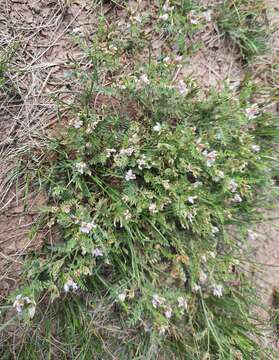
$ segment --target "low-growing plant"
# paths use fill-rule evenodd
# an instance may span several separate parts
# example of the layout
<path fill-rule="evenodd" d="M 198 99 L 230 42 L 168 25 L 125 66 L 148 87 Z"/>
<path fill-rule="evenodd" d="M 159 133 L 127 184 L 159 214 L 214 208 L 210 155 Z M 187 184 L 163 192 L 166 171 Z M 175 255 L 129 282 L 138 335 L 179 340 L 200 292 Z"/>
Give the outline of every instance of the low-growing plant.
<path fill-rule="evenodd" d="M 127 66 L 126 55 L 142 49 L 147 43 L 143 36 L 137 44 L 137 35 L 144 36 L 140 25 L 129 27 L 126 33 L 113 34 L 114 29 L 103 18 L 89 48 L 85 41 L 75 38 L 88 57 L 90 71 L 85 72 L 74 63 L 72 75 L 80 80 L 81 95 L 69 107 L 70 122 L 63 119 L 54 137 L 50 138 L 45 148 L 33 148 L 27 163 L 23 158 L 20 171 L 41 185 L 48 196 L 48 204 L 42 209 L 40 219 L 33 229 L 31 237 L 45 230 L 46 236 L 43 248 L 26 256 L 21 288 L 10 298 L 19 322 L 12 320 L 12 326 L 18 325 L 22 339 L 17 341 L 16 352 L 19 359 L 111 359 L 262 359 L 266 354 L 260 343 L 261 335 L 253 309 L 261 304 L 246 274 L 250 267 L 244 252 L 248 242 L 254 237 L 253 224 L 261 217 L 256 208 L 263 208 L 276 194 L 273 180 L 276 157 L 274 146 L 278 138 L 277 118 L 266 110 L 265 104 L 250 104 L 255 88 L 250 84 L 244 84 L 238 97 L 226 88 L 219 94 L 213 90 L 205 96 L 191 79 L 180 79 L 178 70 L 183 62 L 179 50 L 165 58 L 149 56 L 145 64 L 134 59 Z M 191 1 L 173 2 L 159 8 L 169 16 L 160 19 L 166 26 L 170 15 L 170 29 L 174 31 L 181 18 L 187 27 L 192 20 L 183 13 L 194 15 Z M 10 359 L 15 350 L 5 346 L 1 354 L 2 358 Z M 8 316 L 11 306 L 4 305 L 1 315 Z M 185 27 L 181 33 L 185 37 Z"/>
<path fill-rule="evenodd" d="M 103 86 L 103 71 L 111 66 L 115 54 L 97 52 L 90 52 L 94 69 L 81 102 L 72 107 L 72 119 L 56 137 L 49 142 L 42 165 L 32 174 L 44 184 L 49 197 L 49 205 L 43 209 L 41 220 L 34 231 L 47 227 L 57 235 L 47 237 L 44 248 L 40 252 L 28 255 L 24 274 L 25 284 L 18 293 L 14 306 L 22 318 L 33 324 L 20 351 L 21 358 L 40 357 L 40 349 L 72 358 L 105 358 L 113 357 L 135 359 L 169 358 L 204 359 L 261 358 L 264 352 L 256 339 L 260 334 L 250 310 L 257 300 L 242 269 L 247 267 L 243 249 L 247 238 L 254 236 L 249 224 L 259 217 L 254 207 L 269 197 L 272 184 L 272 166 L 275 159 L 272 145 L 278 132 L 273 115 L 250 103 L 251 89 L 246 87 L 238 100 L 227 89 L 220 93 L 213 92 L 206 100 L 190 80 L 173 81 L 173 64 L 167 65 L 151 61 L 148 67 L 135 66 L 134 77 L 117 75 L 111 86 Z"/>

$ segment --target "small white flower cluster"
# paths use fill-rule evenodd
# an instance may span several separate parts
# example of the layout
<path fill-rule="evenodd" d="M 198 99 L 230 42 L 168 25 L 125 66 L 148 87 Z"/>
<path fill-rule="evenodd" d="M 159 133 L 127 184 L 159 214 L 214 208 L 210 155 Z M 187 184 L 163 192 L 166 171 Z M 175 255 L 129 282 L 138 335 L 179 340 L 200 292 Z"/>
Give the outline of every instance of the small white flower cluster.
<path fill-rule="evenodd" d="M 163 12 L 168 13 L 166 12 L 170 12 L 174 10 L 174 6 L 170 6 L 169 1 L 170 0 L 166 0 L 166 1 L 162 8 Z"/>
<path fill-rule="evenodd" d="M 76 120 L 71 120 L 70 122 L 70 126 L 71 124 L 74 128 L 78 129 L 82 127 L 83 127 L 83 121 L 79 119 L 74 119 Z"/>
<path fill-rule="evenodd" d="M 231 201 L 235 203 L 241 203 L 242 202 L 242 198 L 239 194 L 235 194 L 235 195 L 232 199 Z"/>
<path fill-rule="evenodd" d="M 178 297 L 177 299 L 178 303 L 178 307 L 182 309 L 183 310 L 187 310 L 188 308 L 188 304 L 187 299 L 186 299 L 183 297 Z"/>
<path fill-rule="evenodd" d="M 129 210 L 127 208 L 124 213 L 125 219 L 125 220 L 129 220 L 133 217 L 132 216 Z"/>
<path fill-rule="evenodd" d="M 202 285 L 203 284 L 207 281 L 208 277 L 208 276 L 204 271 L 200 271 L 199 277 L 199 281 Z"/>
<path fill-rule="evenodd" d="M 219 284 L 214 284 L 213 286 L 212 284 L 213 294 L 214 296 L 219 298 L 223 296 L 223 286 Z"/>
<path fill-rule="evenodd" d="M 260 146 L 255 144 L 254 143 L 251 147 L 252 151 L 258 153 L 260 150 Z"/>
<path fill-rule="evenodd" d="M 79 162 L 75 164 L 75 167 L 77 171 L 81 174 L 84 174 L 87 168 L 87 165 L 83 162 Z"/>
<path fill-rule="evenodd" d="M 120 293 L 118 296 L 119 300 L 122 302 L 124 302 L 126 298 L 126 294 L 124 293 Z"/>
<path fill-rule="evenodd" d="M 109 149 L 106 149 L 106 156 L 107 158 L 111 157 L 112 154 L 116 153 L 116 149 L 111 148 L 107 148 Z"/>
<path fill-rule="evenodd" d="M 210 10 L 206 10 L 208 11 L 203 12 L 203 16 L 207 22 L 211 22 L 212 20 L 212 11 Z"/>
<path fill-rule="evenodd" d="M 213 178 L 212 180 L 215 182 L 217 182 L 221 180 L 222 179 L 224 179 L 225 175 L 223 171 L 221 170 L 217 170 L 216 174 Z"/>
<path fill-rule="evenodd" d="M 149 206 L 149 211 L 154 214 L 155 213 L 159 212 L 158 211 L 157 207 L 155 203 L 151 203 Z"/>
<path fill-rule="evenodd" d="M 15 300 L 13 304 L 13 307 L 16 309 L 17 313 L 21 314 L 23 312 L 24 308 L 28 306 L 28 314 L 31 319 L 34 317 L 36 309 L 36 303 L 33 301 L 28 297 L 21 294 L 20 294 L 18 295 L 17 295 Z M 31 306 L 29 305 L 30 303 L 31 305 Z"/>
<path fill-rule="evenodd" d="M 237 191 L 238 185 L 234 180 L 231 180 L 229 186 L 231 192 L 234 193 Z"/>
<path fill-rule="evenodd" d="M 72 290 L 73 291 L 74 291 L 78 290 L 78 286 L 77 283 L 74 282 L 72 278 L 69 278 L 66 283 L 65 282 L 63 289 L 64 287 L 64 290 L 66 293 Z"/>
<path fill-rule="evenodd" d="M 201 286 L 195 283 L 194 283 L 192 287 L 192 291 L 195 293 L 199 292 L 201 288 Z"/>
<path fill-rule="evenodd" d="M 183 80 L 181 80 L 178 82 L 177 89 L 179 92 L 181 96 L 185 96 L 188 92 L 188 89 L 186 85 Z"/>
<path fill-rule="evenodd" d="M 154 294 L 152 297 L 152 298 L 151 302 L 153 307 L 156 309 L 161 306 L 166 302 L 166 299 L 162 297 L 161 298 L 158 294 Z"/>
<path fill-rule="evenodd" d="M 153 131 L 158 132 L 160 132 L 162 127 L 162 126 L 158 121 L 153 128 Z"/>
<path fill-rule="evenodd" d="M 163 61 L 166 67 L 167 66 L 168 66 L 172 64 L 176 65 L 181 64 L 181 63 L 183 59 L 183 57 L 178 55 L 173 58 L 175 59 L 172 59 L 168 56 L 163 59 Z"/>
<path fill-rule="evenodd" d="M 161 336 L 165 335 L 168 330 L 168 326 L 164 325 L 161 325 L 159 328 L 159 333 Z"/>
<path fill-rule="evenodd" d="M 245 113 L 249 120 L 253 119 L 259 115 L 259 109 L 257 104 L 254 104 L 250 107 L 245 109 Z"/>
<path fill-rule="evenodd" d="M 143 170 L 143 169 L 146 164 L 146 159 L 145 155 L 141 155 L 143 156 L 139 159 L 137 161 L 138 166 L 139 170 Z"/>
<path fill-rule="evenodd" d="M 102 257 L 104 255 L 103 251 L 99 248 L 95 248 L 92 252 L 92 256 L 97 258 L 98 257 Z"/>
<path fill-rule="evenodd" d="M 257 235 L 253 230 L 249 229 L 248 229 L 247 233 L 247 237 L 249 241 L 254 241 L 256 239 Z"/>
<path fill-rule="evenodd" d="M 199 197 L 196 196 L 189 196 L 187 200 L 190 204 L 194 204 L 196 199 Z"/>
<path fill-rule="evenodd" d="M 134 153 L 135 149 L 132 147 L 130 147 L 126 149 L 121 149 L 120 152 L 120 156 L 126 156 L 124 155 L 129 156 L 130 156 Z"/>
<path fill-rule="evenodd" d="M 196 25 L 199 23 L 199 16 L 194 12 L 196 11 L 191 10 L 188 15 L 189 20 L 191 24 Z"/>
<path fill-rule="evenodd" d="M 81 232 L 85 234 L 89 234 L 92 230 L 93 229 L 97 227 L 97 225 L 93 222 L 82 222 L 80 227 L 79 229 Z"/>
<path fill-rule="evenodd" d="M 210 167 L 213 165 L 216 160 L 217 154 L 218 154 L 217 151 L 213 150 L 214 151 L 209 152 L 206 150 L 205 149 L 202 153 L 204 156 L 205 157 L 207 166 Z"/>
<path fill-rule="evenodd" d="M 140 89 L 149 84 L 150 82 L 147 75 L 146 74 L 142 74 L 137 80 L 136 78 L 136 88 L 139 89 Z"/>
<path fill-rule="evenodd" d="M 125 176 L 125 180 L 128 181 L 137 179 L 136 178 L 136 176 L 131 169 L 129 170 L 128 170 Z"/>

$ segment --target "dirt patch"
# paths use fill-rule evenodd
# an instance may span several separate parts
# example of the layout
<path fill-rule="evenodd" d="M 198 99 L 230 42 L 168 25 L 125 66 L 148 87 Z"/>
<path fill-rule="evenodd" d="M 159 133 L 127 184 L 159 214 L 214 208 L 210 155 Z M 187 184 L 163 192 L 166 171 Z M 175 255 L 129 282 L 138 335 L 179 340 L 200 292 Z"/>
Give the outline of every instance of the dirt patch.
<path fill-rule="evenodd" d="M 47 201 L 44 195 L 35 193 L 26 197 L 24 184 L 15 185 L 22 175 L 16 171 L 16 157 L 19 152 L 23 153 L 30 148 L 43 146 L 46 133 L 53 127 L 57 125 L 63 115 L 63 111 L 58 113 L 57 101 L 70 103 L 77 95 L 73 81 L 67 74 L 73 69 L 73 62 L 77 66 L 84 66 L 84 55 L 74 41 L 74 37 L 77 31 L 89 37 L 96 27 L 93 7 L 83 1 L 76 1 L 68 3 L 64 1 L 9 0 L 0 2 L 0 53 L 8 55 L 4 70 L 4 84 L 0 89 L 0 160 L 1 165 L 0 180 L 1 187 L 0 206 L 0 294 L 2 301 L 10 291 L 17 287 L 23 256 L 29 251 L 40 247 L 43 240 L 43 235 L 32 239 L 29 235 L 31 227 L 36 224 L 39 207 Z"/>

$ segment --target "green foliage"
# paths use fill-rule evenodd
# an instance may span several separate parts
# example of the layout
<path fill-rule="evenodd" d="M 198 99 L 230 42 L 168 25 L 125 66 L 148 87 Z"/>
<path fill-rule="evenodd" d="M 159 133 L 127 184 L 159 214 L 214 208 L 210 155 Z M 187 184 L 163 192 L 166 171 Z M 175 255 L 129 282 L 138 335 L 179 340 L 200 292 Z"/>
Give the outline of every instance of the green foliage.
<path fill-rule="evenodd" d="M 226 88 L 218 93 L 212 90 L 206 97 L 190 79 L 177 79 L 177 68 L 181 66 L 180 49 L 166 59 L 152 57 L 149 48 L 147 62 L 132 60 L 125 70 L 125 57 L 144 49 L 148 41 L 143 35 L 142 25 L 132 24 L 127 31 L 112 36 L 114 29 L 102 17 L 91 46 L 76 38 L 91 63 L 90 71 L 84 73 L 76 63 L 72 75 L 79 79 L 84 92 L 69 109 L 72 120 L 48 143 L 39 167 L 29 165 L 29 174 L 43 184 L 50 202 L 42 209 L 41 217 L 31 235 L 48 228 L 44 248 L 26 256 L 22 287 L 14 304 L 25 330 L 22 345 L 17 351 L 21 359 L 45 358 L 98 359 L 262 359 L 265 355 L 258 340 L 261 335 L 250 309 L 259 302 L 243 270 L 248 268 L 245 250 L 249 236 L 254 236 L 250 225 L 260 217 L 256 210 L 272 199 L 273 169 L 277 162 L 273 145 L 278 141 L 277 118 L 265 110 L 265 104 L 251 104 L 254 91 L 252 84 L 244 84 L 238 97 Z M 196 25 L 184 13 L 192 15 L 198 8 L 190 1 L 169 4 L 173 9 L 167 11 L 169 17 L 162 22 L 176 42 L 176 31 L 182 23 L 181 38 Z"/>
<path fill-rule="evenodd" d="M 93 308 L 105 329 L 101 336 L 106 348 L 125 354 L 132 358 L 145 358 L 155 346 L 165 356 L 201 359 L 205 357 L 228 359 L 240 355 L 257 358 L 260 349 L 250 336 L 258 331 L 248 313 L 253 297 L 246 278 L 236 270 L 245 264 L 241 242 L 247 237 L 247 221 L 256 219 L 255 205 L 263 201 L 271 184 L 273 143 L 270 128 L 276 135 L 273 116 L 249 105 L 250 90 L 246 88 L 239 101 L 226 90 L 222 94 L 212 92 L 208 99 L 202 99 L 193 84 L 181 82 L 171 85 L 172 68 L 151 62 L 145 73 L 124 78 L 103 89 L 98 70 L 118 66 L 118 62 L 111 63 L 111 54 L 103 55 L 96 50 L 89 53 L 95 66 L 85 97 L 73 109 L 73 119 L 57 139 L 52 139 L 43 166 L 38 170 L 41 181 L 46 184 L 51 205 L 45 209 L 41 220 L 59 231 L 59 239 L 56 243 L 47 242 L 41 253 L 28 256 L 25 277 L 29 285 L 21 293 L 37 302 L 46 294 L 53 303 L 69 301 L 67 293 L 74 292 L 87 299 L 86 312 Z M 112 335 L 108 325 L 112 318 L 119 332 L 113 335 L 117 344 L 110 339 Z M 91 107 L 92 102 L 97 94 L 103 97 L 102 106 Z M 235 237 L 228 230 L 228 225 L 234 225 Z"/>
<path fill-rule="evenodd" d="M 221 30 L 230 41 L 239 48 L 244 60 L 248 61 L 255 55 L 262 54 L 267 48 L 267 39 L 268 39 L 266 27 L 265 9 L 262 0 L 225 0 L 222 7 L 218 8 L 217 22 Z"/>

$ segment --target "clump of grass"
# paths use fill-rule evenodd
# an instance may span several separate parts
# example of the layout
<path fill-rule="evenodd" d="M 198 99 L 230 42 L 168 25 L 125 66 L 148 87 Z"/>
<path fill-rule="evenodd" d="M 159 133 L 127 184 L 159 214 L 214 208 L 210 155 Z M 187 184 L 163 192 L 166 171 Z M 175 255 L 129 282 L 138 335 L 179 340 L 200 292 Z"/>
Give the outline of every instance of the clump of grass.
<path fill-rule="evenodd" d="M 240 271 L 246 262 L 243 252 L 243 245 L 251 232 L 248 222 L 257 219 L 255 207 L 263 202 L 272 185 L 273 147 L 274 137 L 278 132 L 273 115 L 250 104 L 251 90 L 248 85 L 237 100 L 226 89 L 220 94 L 212 92 L 207 99 L 202 99 L 198 90 L 190 80 L 172 80 L 176 63 L 166 64 L 150 61 L 148 66 L 136 65 L 133 75 L 121 77 L 121 65 L 115 53 L 103 52 L 97 42 L 89 53 L 94 70 L 89 76 L 81 75 L 85 87 L 84 96 L 71 108 L 72 120 L 46 148 L 44 162 L 30 175 L 40 179 L 49 196 L 49 205 L 43 209 L 41 220 L 34 232 L 46 227 L 56 230 L 56 241 L 50 236 L 41 252 L 28 255 L 23 279 L 25 284 L 19 291 L 14 305 L 24 322 L 33 324 L 18 351 L 22 359 L 39 358 L 42 347 L 52 355 L 75 358 L 120 358 L 173 358 L 202 359 L 206 357 L 233 358 L 240 356 L 259 358 L 264 355 L 256 338 L 261 335 L 250 312 L 251 304 L 257 300 L 248 281 Z M 105 78 L 114 73 L 110 86 L 104 86 Z M 229 224 L 234 226 L 234 237 L 228 229 Z"/>
<path fill-rule="evenodd" d="M 228 41 L 239 49 L 244 60 L 249 61 L 253 56 L 261 54 L 267 50 L 267 38 L 268 40 L 265 13 L 265 8 L 262 0 L 225 0 L 221 6 L 217 10 L 216 18 L 219 28 L 228 40 Z"/>

